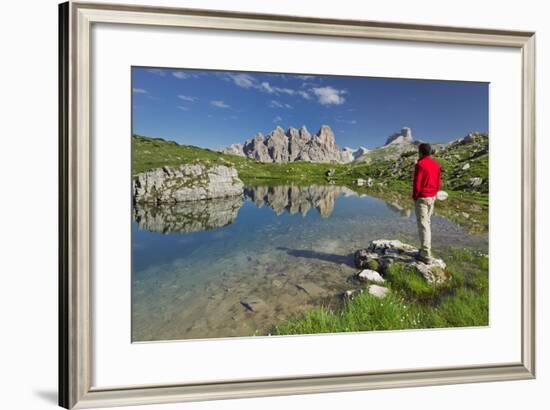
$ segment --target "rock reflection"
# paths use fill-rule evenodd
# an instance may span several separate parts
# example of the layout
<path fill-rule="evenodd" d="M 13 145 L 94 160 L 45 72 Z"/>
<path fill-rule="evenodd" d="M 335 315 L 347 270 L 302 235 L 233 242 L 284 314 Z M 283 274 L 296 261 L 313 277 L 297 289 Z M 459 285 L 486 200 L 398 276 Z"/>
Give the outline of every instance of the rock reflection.
<path fill-rule="evenodd" d="M 268 206 L 273 209 L 277 215 L 287 212 L 290 214 L 300 213 L 304 217 L 312 209 L 316 209 L 322 217 L 329 217 L 332 213 L 334 209 L 336 200 L 340 195 L 356 195 L 354 191 L 346 187 L 340 186 L 321 185 L 301 186 L 282 185 L 278 186 L 266 186 L 246 187 L 244 191 L 245 197 L 254 203 L 257 207 Z"/>
<path fill-rule="evenodd" d="M 138 204 L 134 205 L 134 218 L 140 229 L 145 230 L 164 233 L 179 232 L 196 232 L 203 231 L 225 226 L 234 222 L 241 207 L 243 201 L 241 196 L 219 199 L 203 200 L 182 202 L 172 205 L 163 205 L 155 206 L 143 204 Z"/>
<path fill-rule="evenodd" d="M 279 185 L 275 186 L 249 186 L 244 188 L 243 196 L 206 200 L 182 202 L 177 204 L 156 206 L 140 204 L 134 205 L 134 218 L 140 229 L 156 232 L 198 232 L 222 227 L 234 223 L 244 200 L 248 200 L 259 208 L 266 206 L 270 208 L 278 215 L 285 213 L 293 215 L 298 213 L 305 217 L 313 208 L 324 218 L 330 217 L 334 210 L 337 199 L 341 196 L 355 196 L 359 194 L 346 186 L 324 185 L 296 186 L 291 185 Z M 465 228 L 470 233 L 485 233 L 488 229 L 488 206 L 454 198 L 443 201 L 438 201 L 435 208 L 435 214 L 446 218 Z M 371 190 L 365 191 L 359 190 L 360 196 L 368 196 L 383 200 L 389 209 L 406 219 L 414 216 L 413 203 L 408 192 L 393 190 Z"/>
<path fill-rule="evenodd" d="M 198 232 L 225 226 L 234 222 L 243 202 L 243 197 L 235 197 L 196 201 L 191 201 L 170 205 L 162 205 L 156 206 L 137 203 L 134 207 L 134 218 L 141 230 L 166 233 L 175 232 Z M 243 194 L 244 198 L 251 201 L 258 207 L 269 206 L 278 216 L 285 212 L 292 214 L 299 213 L 305 217 L 311 209 L 316 209 L 322 217 L 329 217 L 334 210 L 336 199 L 341 195 L 348 196 L 357 194 L 347 187 L 314 185 L 304 187 L 288 185 L 280 185 L 278 186 L 266 186 L 246 187 Z"/>

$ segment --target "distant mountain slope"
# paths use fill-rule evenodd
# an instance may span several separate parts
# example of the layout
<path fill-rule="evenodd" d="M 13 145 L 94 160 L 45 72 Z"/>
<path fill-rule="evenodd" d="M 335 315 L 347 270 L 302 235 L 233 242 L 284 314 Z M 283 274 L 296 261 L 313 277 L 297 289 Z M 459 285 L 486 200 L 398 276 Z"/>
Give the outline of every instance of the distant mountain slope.
<path fill-rule="evenodd" d="M 489 186 L 488 175 L 489 140 L 487 134 L 477 133 L 470 133 L 465 137 L 447 144 L 431 144 L 435 151 L 434 157 L 439 163 L 442 169 L 444 189 L 484 193 L 488 193 Z M 418 158 L 417 154 L 418 148 L 416 144 L 405 143 L 403 144 L 391 144 L 372 151 L 355 162 L 353 170 L 354 175 L 360 175 L 364 178 L 369 177 L 377 181 L 393 182 L 400 181 L 408 184 L 412 179 L 415 164 Z"/>

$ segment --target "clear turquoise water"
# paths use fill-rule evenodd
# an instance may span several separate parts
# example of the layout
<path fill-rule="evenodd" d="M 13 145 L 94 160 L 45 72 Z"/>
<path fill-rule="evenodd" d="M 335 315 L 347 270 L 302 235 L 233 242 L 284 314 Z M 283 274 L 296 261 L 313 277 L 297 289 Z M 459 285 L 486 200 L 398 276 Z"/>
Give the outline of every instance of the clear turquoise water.
<path fill-rule="evenodd" d="M 324 186 L 298 187 L 279 186 L 247 188 L 242 198 L 195 202 L 160 208 L 136 207 L 132 229 L 133 246 L 132 289 L 132 337 L 134 341 L 169 340 L 267 334 L 274 323 L 321 303 L 327 303 L 350 286 L 346 281 L 356 270 L 353 266 L 353 253 L 373 239 L 396 238 L 418 245 L 414 212 L 366 195 L 359 196 L 346 187 Z M 442 217 L 434 216 L 432 221 L 433 251 L 451 246 L 464 246 L 487 250 L 487 235 L 471 235 L 460 226 Z M 262 308 L 256 312 L 246 309 L 241 302 L 251 297 L 263 300 Z"/>

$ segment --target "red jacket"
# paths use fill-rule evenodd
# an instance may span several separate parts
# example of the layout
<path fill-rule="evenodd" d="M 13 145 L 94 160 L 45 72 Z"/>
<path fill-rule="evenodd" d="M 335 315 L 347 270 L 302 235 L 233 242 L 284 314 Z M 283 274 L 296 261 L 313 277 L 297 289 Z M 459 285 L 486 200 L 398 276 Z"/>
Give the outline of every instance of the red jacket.
<path fill-rule="evenodd" d="M 421 197 L 435 197 L 441 186 L 441 169 L 437 162 L 430 156 L 425 156 L 417 161 L 414 174 L 413 187 L 413 199 L 415 200 Z"/>

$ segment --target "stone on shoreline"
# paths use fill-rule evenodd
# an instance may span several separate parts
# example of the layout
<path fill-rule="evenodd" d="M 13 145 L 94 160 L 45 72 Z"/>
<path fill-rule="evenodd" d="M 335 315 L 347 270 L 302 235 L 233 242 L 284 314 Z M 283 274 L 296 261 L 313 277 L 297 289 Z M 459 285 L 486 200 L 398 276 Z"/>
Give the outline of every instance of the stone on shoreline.
<path fill-rule="evenodd" d="M 389 289 L 385 287 L 373 284 L 369 286 L 368 290 L 369 294 L 370 294 L 378 298 L 385 298 L 389 291 Z"/>
<path fill-rule="evenodd" d="M 368 282 L 368 281 L 378 283 L 383 283 L 386 281 L 385 280 L 377 271 L 368 269 L 364 269 L 357 274 L 357 279 L 358 277 L 359 281 Z"/>
<path fill-rule="evenodd" d="M 354 258 L 356 267 L 360 269 L 368 269 L 368 266 L 374 266 L 376 261 L 379 267 L 378 271 L 383 277 L 390 265 L 394 263 L 402 263 L 412 268 L 422 275 L 427 282 L 431 284 L 439 284 L 444 282 L 451 277 L 446 270 L 446 265 L 444 261 L 433 257 L 430 263 L 425 263 L 416 259 L 420 251 L 413 246 L 402 242 L 398 240 L 391 240 L 381 239 L 370 242 L 367 248 L 356 251 Z"/>

